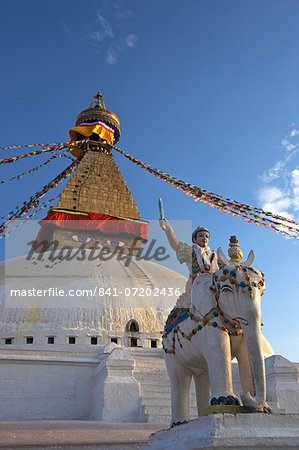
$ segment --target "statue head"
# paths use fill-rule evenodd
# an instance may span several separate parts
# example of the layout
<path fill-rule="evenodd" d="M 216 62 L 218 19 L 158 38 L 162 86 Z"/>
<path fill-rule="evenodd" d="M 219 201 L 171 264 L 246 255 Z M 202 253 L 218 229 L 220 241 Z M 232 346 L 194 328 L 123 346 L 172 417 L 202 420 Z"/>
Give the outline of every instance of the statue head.
<path fill-rule="evenodd" d="M 207 228 L 199 226 L 194 230 L 194 232 L 192 234 L 192 242 L 196 242 L 195 241 L 197 237 L 197 234 L 201 232 L 207 232 L 208 234 L 208 236 L 210 236 L 210 232 Z"/>

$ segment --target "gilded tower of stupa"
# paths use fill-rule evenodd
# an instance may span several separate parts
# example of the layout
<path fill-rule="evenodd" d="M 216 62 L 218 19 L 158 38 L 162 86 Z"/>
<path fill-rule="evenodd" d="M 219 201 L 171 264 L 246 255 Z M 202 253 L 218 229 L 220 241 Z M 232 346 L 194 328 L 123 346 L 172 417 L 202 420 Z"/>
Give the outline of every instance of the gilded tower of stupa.
<path fill-rule="evenodd" d="M 47 249 L 70 247 L 77 248 L 83 245 L 87 248 L 94 248 L 96 242 L 100 242 L 111 250 L 117 248 L 126 253 L 130 251 L 134 254 L 138 253 L 143 239 L 147 239 L 148 222 L 142 221 L 133 198 L 112 156 L 112 146 L 116 144 L 120 137 L 120 123 L 118 117 L 112 112 L 106 109 L 104 99 L 99 91 L 88 108 L 84 110 L 78 115 L 75 126 L 70 130 L 71 141 L 82 141 L 71 153 L 80 160 L 75 172 L 63 191 L 57 207 L 51 207 L 46 218 L 40 221 L 41 229 L 36 240 L 35 251 L 41 252 Z"/>
<path fill-rule="evenodd" d="M 106 214 L 114 216 L 125 217 L 140 219 L 140 215 L 137 210 L 137 206 L 113 158 L 111 151 L 111 147 L 107 145 L 107 140 L 94 132 L 88 137 L 88 141 L 83 146 L 81 152 L 78 149 L 76 154 L 83 156 L 79 166 L 65 188 L 57 207 L 75 210 Z M 118 117 L 112 112 L 106 109 L 104 99 L 99 91 L 90 106 L 79 114 L 76 121 L 76 127 L 71 130 L 71 137 L 75 140 L 83 139 L 87 136 L 82 135 L 82 131 L 85 124 L 100 123 L 106 125 L 114 131 L 114 144 L 119 140 L 120 134 L 120 123 Z"/>

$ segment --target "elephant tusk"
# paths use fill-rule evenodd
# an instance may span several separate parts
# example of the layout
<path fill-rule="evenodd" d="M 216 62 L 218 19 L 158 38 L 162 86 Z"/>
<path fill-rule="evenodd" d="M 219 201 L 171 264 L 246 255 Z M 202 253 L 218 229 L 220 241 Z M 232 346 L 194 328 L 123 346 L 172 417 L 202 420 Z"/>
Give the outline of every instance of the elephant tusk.
<path fill-rule="evenodd" d="M 247 326 L 249 322 L 245 319 L 240 317 L 236 317 L 234 318 L 232 319 L 236 321 L 237 321 L 237 322 Z"/>

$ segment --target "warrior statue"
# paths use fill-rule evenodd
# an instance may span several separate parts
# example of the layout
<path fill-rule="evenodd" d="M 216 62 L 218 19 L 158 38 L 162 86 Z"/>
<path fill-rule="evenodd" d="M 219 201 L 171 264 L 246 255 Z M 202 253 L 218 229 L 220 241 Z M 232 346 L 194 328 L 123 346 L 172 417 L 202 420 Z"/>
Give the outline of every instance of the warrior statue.
<path fill-rule="evenodd" d="M 210 234 L 209 229 L 198 226 L 192 234 L 192 239 L 193 245 L 191 246 L 178 240 L 172 228 L 168 222 L 164 217 L 161 217 L 159 221 L 160 226 L 165 232 L 170 245 L 176 253 L 177 258 L 180 263 L 184 263 L 187 265 L 189 272 L 189 276 L 184 293 L 178 298 L 176 307 L 181 308 L 189 308 L 191 304 L 191 293 L 192 283 L 199 274 L 208 273 L 212 276 L 218 269 L 217 254 L 209 248 L 208 245 Z"/>

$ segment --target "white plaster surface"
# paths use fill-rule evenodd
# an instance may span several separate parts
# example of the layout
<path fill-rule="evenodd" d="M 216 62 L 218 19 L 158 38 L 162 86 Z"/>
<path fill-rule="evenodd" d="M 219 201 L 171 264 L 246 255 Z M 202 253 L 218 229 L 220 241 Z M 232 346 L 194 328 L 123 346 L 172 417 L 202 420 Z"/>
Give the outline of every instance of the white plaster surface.
<path fill-rule="evenodd" d="M 186 280 L 184 276 L 153 262 L 133 259 L 126 268 L 125 262 L 113 258 L 105 262 L 93 261 L 62 261 L 51 265 L 44 255 L 44 260 L 28 260 L 24 257 L 13 258 L 0 264 L 1 279 L 0 284 L 0 348 L 5 348 L 5 338 L 12 338 L 11 348 L 26 348 L 26 337 L 31 336 L 35 340 L 29 349 L 47 349 L 47 336 L 55 335 L 55 346 L 61 349 L 68 341 L 68 336 L 77 334 L 76 344 L 90 346 L 90 336 L 98 336 L 98 344 L 105 345 L 113 338 L 117 338 L 120 345 L 129 346 L 131 338 L 137 338 L 137 346 L 151 346 L 151 340 L 155 340 L 158 347 L 161 347 L 161 331 L 169 313 L 175 304 L 178 296 L 175 290 L 184 291 Z M 138 322 L 140 332 L 137 336 L 125 329 L 131 319 Z M 42 295 L 22 295 L 33 289 L 43 291 Z M 166 289 L 167 295 L 160 295 L 162 289 Z M 62 290 L 66 295 L 58 294 Z M 20 290 L 21 294 L 15 291 Z"/>
<path fill-rule="evenodd" d="M 93 410 L 92 415 L 92 420 L 111 422 L 139 422 L 140 391 L 138 381 L 134 378 L 133 373 L 135 362 L 133 358 L 123 349 L 115 345 L 115 347 L 100 364 L 96 370 L 96 383 L 92 395 Z M 111 348 L 111 344 L 108 344 L 107 348 Z"/>
<path fill-rule="evenodd" d="M 148 449 L 153 450 L 186 450 L 207 449 L 253 450 L 260 448 L 274 450 L 298 449 L 299 445 L 299 415 L 271 415 L 260 413 L 254 414 L 215 414 L 195 419 L 189 423 L 155 433 L 150 437 Z"/>
<path fill-rule="evenodd" d="M 170 423 L 171 417 L 170 406 L 171 402 L 170 385 L 161 349 L 126 348 L 125 351 L 115 344 L 111 343 L 103 347 L 92 346 L 94 351 L 71 352 L 63 351 L 38 351 L 12 350 L 0 352 L 0 420 L 15 419 L 61 419 L 68 420 L 75 419 L 125 421 L 134 421 L 156 423 Z M 267 388 L 267 401 L 274 410 L 280 412 L 289 412 L 299 408 L 299 385 L 297 379 L 296 365 L 277 355 L 266 360 Z M 195 392 L 192 382 L 190 396 L 190 412 L 192 419 L 197 416 Z M 241 387 L 236 363 L 233 363 L 233 379 L 235 392 L 240 393 Z M 283 378 L 280 372 L 284 366 Z M 278 378 L 275 374 L 278 369 Z"/>
<path fill-rule="evenodd" d="M 273 355 L 265 360 L 266 372 L 267 396 L 267 400 L 276 404 L 278 408 L 283 409 L 289 413 L 299 414 L 299 394 L 298 371 L 296 364 L 293 363 L 280 355 Z"/>
<path fill-rule="evenodd" d="M 68 418 L 81 419 L 89 419 L 91 412 L 91 391 L 90 387 L 93 383 L 94 373 L 98 360 L 90 358 L 49 357 L 45 355 L 33 356 L 15 355 L 11 357 L 0 358 L 0 420 L 19 419 L 64 419 Z"/>

